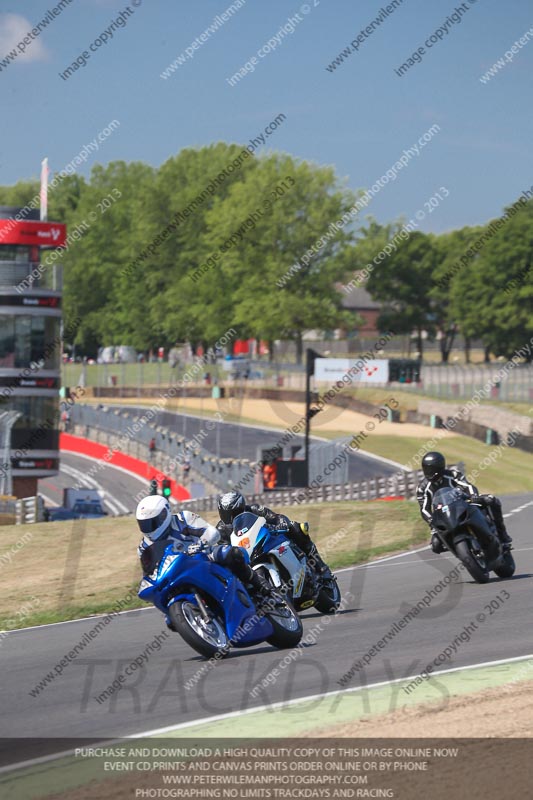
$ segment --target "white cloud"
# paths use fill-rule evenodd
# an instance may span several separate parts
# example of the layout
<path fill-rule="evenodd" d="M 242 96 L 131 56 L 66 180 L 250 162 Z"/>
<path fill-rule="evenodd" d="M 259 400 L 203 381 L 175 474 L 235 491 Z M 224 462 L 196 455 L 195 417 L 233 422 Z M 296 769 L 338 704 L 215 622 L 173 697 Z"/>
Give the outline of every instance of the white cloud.
<path fill-rule="evenodd" d="M 22 41 L 35 26 L 34 24 L 21 15 L 9 13 L 0 14 L 0 58 L 4 57 L 17 47 L 18 43 Z M 39 38 L 34 38 L 26 47 L 24 52 L 17 51 L 17 61 L 42 61 L 47 60 L 48 52 L 44 45 Z"/>

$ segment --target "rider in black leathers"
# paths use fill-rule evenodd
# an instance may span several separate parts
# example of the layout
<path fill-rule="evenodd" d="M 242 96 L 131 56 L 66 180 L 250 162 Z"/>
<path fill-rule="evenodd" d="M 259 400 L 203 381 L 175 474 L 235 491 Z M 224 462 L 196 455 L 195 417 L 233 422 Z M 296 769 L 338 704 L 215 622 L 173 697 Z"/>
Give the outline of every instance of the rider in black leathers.
<path fill-rule="evenodd" d="M 279 514 L 268 507 L 256 504 L 248 505 L 244 496 L 235 490 L 219 496 L 217 504 L 220 520 L 216 527 L 220 532 L 222 541 L 229 541 L 229 537 L 232 531 L 232 523 L 236 516 L 246 511 L 264 517 L 267 525 L 276 529 L 286 531 L 288 538 L 305 553 L 307 559 L 313 563 L 315 570 L 322 579 L 327 580 L 333 577 L 330 569 L 320 556 L 315 545 L 309 535 L 309 523 L 301 523 L 291 520 L 283 514 Z"/>
<path fill-rule="evenodd" d="M 502 544 L 509 545 L 512 541 L 506 529 L 500 500 L 493 495 L 480 495 L 476 487 L 467 480 L 464 474 L 455 468 L 447 469 L 444 456 L 437 451 L 429 452 L 423 457 L 421 466 L 425 477 L 417 488 L 417 500 L 420 506 L 421 515 L 431 528 L 431 547 L 434 553 L 441 553 L 446 549 L 432 527 L 432 499 L 437 490 L 446 487 L 458 488 L 483 507 L 490 509 L 494 518 L 497 532 Z"/>

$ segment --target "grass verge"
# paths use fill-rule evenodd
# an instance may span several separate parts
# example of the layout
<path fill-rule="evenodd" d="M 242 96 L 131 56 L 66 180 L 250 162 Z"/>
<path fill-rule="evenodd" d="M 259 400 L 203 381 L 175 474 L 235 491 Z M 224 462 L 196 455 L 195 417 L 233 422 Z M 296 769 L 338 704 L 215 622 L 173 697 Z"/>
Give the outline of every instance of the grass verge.
<path fill-rule="evenodd" d="M 128 517 L 119 519 L 87 520 L 58 523 L 42 523 L 29 526 L 5 526 L 0 531 L 0 555 L 9 558 L 9 566 L 3 570 L 0 586 L 0 629 L 5 630 L 72 619 L 112 610 L 115 603 L 126 597 L 139 582 L 140 572 L 136 550 L 140 536 L 134 518 Z M 295 519 L 310 521 L 312 535 L 325 559 L 335 568 L 361 563 L 384 554 L 402 550 L 427 540 L 427 528 L 420 518 L 417 504 L 401 501 L 384 501 L 331 503 L 278 509 Z M 134 596 L 123 608 L 136 608 L 146 605 Z M 216 513 L 205 514 L 211 523 L 217 521 Z"/>
<path fill-rule="evenodd" d="M 439 450 L 444 454 L 449 463 L 464 462 L 467 476 L 481 491 L 496 494 L 509 494 L 533 491 L 533 455 L 515 448 L 486 445 L 475 439 L 459 435 L 447 438 L 438 438 L 439 431 L 429 429 L 427 440 L 413 437 L 377 436 L 368 436 L 361 446 L 361 451 L 383 456 L 403 464 L 409 463 L 419 451 L 421 447 L 432 443 L 427 449 Z"/>

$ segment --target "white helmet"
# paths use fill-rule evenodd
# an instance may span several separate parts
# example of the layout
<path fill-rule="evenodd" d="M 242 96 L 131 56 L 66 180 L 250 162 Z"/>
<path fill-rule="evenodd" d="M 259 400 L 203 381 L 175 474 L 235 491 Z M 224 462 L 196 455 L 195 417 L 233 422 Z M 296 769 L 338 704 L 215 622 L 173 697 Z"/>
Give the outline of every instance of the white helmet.
<path fill-rule="evenodd" d="M 166 532 L 171 520 L 171 508 L 168 500 L 162 496 L 154 495 L 150 495 L 141 500 L 136 509 L 136 517 L 141 532 L 151 540 L 154 541 L 160 538 Z"/>

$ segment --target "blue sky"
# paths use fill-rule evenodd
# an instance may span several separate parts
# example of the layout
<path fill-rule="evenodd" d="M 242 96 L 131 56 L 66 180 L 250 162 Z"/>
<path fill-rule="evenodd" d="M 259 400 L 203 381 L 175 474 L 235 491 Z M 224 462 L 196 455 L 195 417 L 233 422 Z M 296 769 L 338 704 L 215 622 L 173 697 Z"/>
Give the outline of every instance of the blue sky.
<path fill-rule="evenodd" d="M 60 170 L 112 120 L 121 124 L 78 171 L 87 176 L 92 165 L 120 159 L 144 161 L 157 166 L 184 147 L 207 145 L 215 141 L 246 142 L 281 112 L 288 118 L 269 140 L 269 147 L 322 164 L 330 164 L 353 190 L 371 186 L 432 124 L 440 125 L 440 133 L 372 201 L 367 212 L 382 222 L 411 216 L 443 185 L 450 193 L 419 225 L 422 230 L 439 232 L 490 220 L 533 183 L 531 88 L 533 72 L 533 38 L 485 85 L 479 79 L 533 24 L 533 7 L 525 0 L 467 0 L 462 22 L 449 26 L 447 34 L 400 78 L 393 72 L 462 4 L 451 1 L 406 0 L 331 74 L 325 68 L 377 16 L 387 0 L 308 0 L 303 14 L 299 0 L 249 0 L 165 81 L 159 75 L 230 5 L 231 0 L 138 0 L 125 24 L 66 81 L 59 76 L 113 21 L 128 4 L 125 0 L 74 0 L 18 57 L 0 70 L 0 95 L 4 119 L 0 160 L 0 184 L 38 176 L 41 159 L 47 154 L 52 170 Z M 0 5 L 0 61 L 58 1 L 4 2 Z M 287 33 L 272 53 L 258 60 L 257 69 L 232 87 L 226 81 L 297 13 L 302 17 L 291 34 Z"/>

